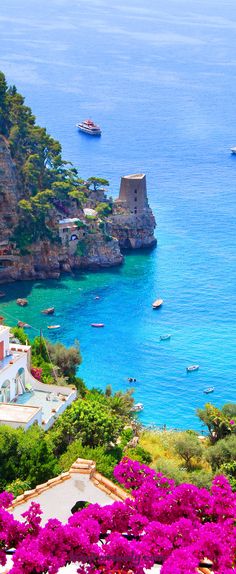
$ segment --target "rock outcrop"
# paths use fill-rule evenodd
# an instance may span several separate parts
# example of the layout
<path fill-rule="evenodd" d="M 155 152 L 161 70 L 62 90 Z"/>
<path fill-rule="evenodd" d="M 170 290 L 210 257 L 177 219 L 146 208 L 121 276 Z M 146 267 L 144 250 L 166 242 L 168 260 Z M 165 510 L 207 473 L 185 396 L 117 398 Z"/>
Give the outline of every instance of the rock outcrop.
<path fill-rule="evenodd" d="M 157 242 L 156 238 L 154 236 L 154 230 L 156 226 L 155 219 L 151 210 L 151 208 L 144 213 L 139 215 L 134 215 L 131 213 L 124 214 L 116 213 L 109 219 L 108 228 L 109 233 L 117 238 L 121 249 L 130 249 L 151 248 L 155 246 Z"/>
<path fill-rule="evenodd" d="M 46 241 L 33 246 L 29 255 L 15 255 L 11 261 L 11 265 L 0 267 L 0 283 L 19 280 L 38 279 L 59 278 L 62 272 L 66 272 L 70 273 L 77 269 L 95 269 L 120 265 L 123 260 L 123 256 L 120 251 L 118 240 L 113 239 L 107 243 L 100 235 L 94 242 L 86 245 L 85 253 L 80 253 L 70 254 L 65 246 L 57 245 L 53 245 Z"/>

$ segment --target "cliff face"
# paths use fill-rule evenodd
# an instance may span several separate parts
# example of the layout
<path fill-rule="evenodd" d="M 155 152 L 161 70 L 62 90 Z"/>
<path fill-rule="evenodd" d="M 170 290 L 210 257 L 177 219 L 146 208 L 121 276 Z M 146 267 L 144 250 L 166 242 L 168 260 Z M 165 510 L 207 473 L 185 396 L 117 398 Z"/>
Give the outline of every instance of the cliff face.
<path fill-rule="evenodd" d="M 0 283 L 19 280 L 38 279 L 59 278 L 62 272 L 72 272 L 77 269 L 94 269 L 113 266 L 121 264 L 123 260 L 119 247 L 118 241 L 114 239 L 106 243 L 103 238 L 98 236 L 93 243 L 86 245 L 86 250 L 84 254 L 70 254 L 68 250 L 65 246 L 57 245 L 53 245 L 46 241 L 33 246 L 31 254 L 23 256 L 19 254 L 11 257 L 10 264 L 0 269 Z"/>
<path fill-rule="evenodd" d="M 15 225 L 18 219 L 17 212 L 17 203 L 20 198 L 19 185 L 17 178 L 16 170 L 13 163 L 7 141 L 4 137 L 0 135 L 0 243 L 5 240 L 7 241 L 11 235 L 12 229 Z"/>
<path fill-rule="evenodd" d="M 109 219 L 108 226 L 108 230 L 110 234 L 115 236 L 118 239 L 121 249 L 131 249 L 150 248 L 155 246 L 157 242 L 156 238 L 154 236 L 154 231 L 156 224 L 152 211 L 149 208 L 144 214 L 135 215 L 131 213 L 123 214 L 116 213 Z"/>

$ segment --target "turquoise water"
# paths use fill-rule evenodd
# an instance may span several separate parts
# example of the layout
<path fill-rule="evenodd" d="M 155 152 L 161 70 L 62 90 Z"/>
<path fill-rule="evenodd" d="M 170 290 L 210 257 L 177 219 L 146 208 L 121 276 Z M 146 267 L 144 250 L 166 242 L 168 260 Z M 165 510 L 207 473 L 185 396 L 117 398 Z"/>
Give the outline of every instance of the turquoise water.
<path fill-rule="evenodd" d="M 236 4 L 230 0 L 221 5 L 217 0 L 180 0 L 150 1 L 147 8 L 142 0 L 131 0 L 128 6 L 121 1 L 114 0 L 111 11 L 109 0 L 56 0 L 39 2 L 3 0 L 0 17 L 1 48 L 0 65 L 10 83 L 16 83 L 33 109 L 38 121 L 62 142 L 64 156 L 78 167 L 82 176 L 96 175 L 110 179 L 112 195 L 117 195 L 120 175 L 139 171 L 146 172 L 150 202 L 156 215 L 158 246 L 152 253 L 129 254 L 123 266 L 117 269 L 92 274 L 83 272 L 73 278 L 66 276 L 59 281 L 17 283 L 6 287 L 6 303 L 1 299 L 1 313 L 9 316 L 10 325 L 17 319 L 25 320 L 51 337 L 68 345 L 79 339 L 83 358 L 80 372 L 89 386 L 105 387 L 110 382 L 115 390 L 128 388 L 127 376 L 136 377 L 135 399 L 145 405 L 140 417 L 145 424 L 153 423 L 185 428 L 199 426 L 194 411 L 210 399 L 220 406 L 227 401 L 235 401 L 236 343 L 236 254 L 235 243 L 236 221 L 236 158 L 230 155 L 229 148 L 236 143 L 235 114 L 235 52 Z M 102 126 L 102 138 L 94 140 L 78 133 L 74 125 L 88 115 Z M 56 314 L 51 318 L 41 315 L 39 310 L 55 304 Z M 165 299 L 160 311 L 152 311 L 151 302 L 158 297 Z M 16 297 L 28 297 L 29 307 L 22 309 L 15 304 Z M 201 365 L 198 372 L 186 374 L 186 366 L 193 363 Z M 61 331 L 47 332 L 47 324 L 61 324 Z M 203 394 L 203 388 L 214 385 L 215 391 L 210 397 Z M 91 322 L 104 322 L 105 329 L 91 329 Z M 160 334 L 172 333 L 169 341 L 159 341 Z"/>

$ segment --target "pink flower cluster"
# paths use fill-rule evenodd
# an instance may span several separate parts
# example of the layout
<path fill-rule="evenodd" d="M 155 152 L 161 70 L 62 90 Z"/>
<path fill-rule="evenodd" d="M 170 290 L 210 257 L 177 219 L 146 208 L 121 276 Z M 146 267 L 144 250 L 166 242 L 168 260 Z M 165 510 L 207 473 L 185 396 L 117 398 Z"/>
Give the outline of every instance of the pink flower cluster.
<path fill-rule="evenodd" d="M 42 375 L 43 369 L 39 367 L 32 367 L 31 369 L 31 373 L 35 379 L 39 380 L 40 382 L 42 379 Z"/>
<path fill-rule="evenodd" d="M 163 564 L 161 574 L 195 574 L 198 566 L 205 557 L 212 561 L 215 574 L 230 574 L 236 565 L 236 497 L 224 476 L 219 476 L 214 479 L 211 492 L 189 484 L 175 486 L 174 482 L 142 464 L 125 458 L 115 469 L 115 476 L 130 492 L 130 497 L 123 502 L 115 502 L 111 505 L 101 507 L 97 504 L 92 504 L 71 516 L 65 526 L 55 519 L 49 520 L 45 527 L 40 527 L 40 510 L 38 504 L 32 503 L 30 508 L 24 515 L 24 523 L 19 523 L 4 509 L 12 502 L 7 493 L 0 495 L 0 562 L 4 565 L 6 548 L 16 547 L 11 574 L 56 574 L 60 567 L 72 562 L 79 562 L 78 574 L 144 574 L 145 568 L 150 568 L 156 563 Z"/>

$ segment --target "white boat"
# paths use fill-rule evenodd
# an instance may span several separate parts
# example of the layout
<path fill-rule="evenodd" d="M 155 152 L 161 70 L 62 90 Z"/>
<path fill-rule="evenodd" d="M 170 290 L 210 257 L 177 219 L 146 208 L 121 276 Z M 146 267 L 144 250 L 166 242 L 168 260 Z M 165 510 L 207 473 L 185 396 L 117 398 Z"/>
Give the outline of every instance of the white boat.
<path fill-rule="evenodd" d="M 144 408 L 143 404 L 141 403 L 137 403 L 131 408 L 131 412 L 139 412 L 143 410 Z"/>
<path fill-rule="evenodd" d="M 203 390 L 205 391 L 202 391 L 206 394 L 208 394 L 214 392 L 214 387 L 209 387 Z"/>
<path fill-rule="evenodd" d="M 160 341 L 169 340 L 171 338 L 171 334 L 167 334 L 165 335 L 161 335 L 160 337 Z"/>
<path fill-rule="evenodd" d="M 156 299 L 158 300 L 154 301 L 152 305 L 153 309 L 156 309 L 160 307 L 161 305 L 162 307 L 163 301 L 162 299 Z"/>
<path fill-rule="evenodd" d="M 236 154 L 236 147 L 232 147 L 230 151 L 231 151 L 232 154 Z"/>
<path fill-rule="evenodd" d="M 191 365 L 187 367 L 186 368 L 187 372 L 190 372 L 195 371 L 199 369 L 199 365 Z"/>
<path fill-rule="evenodd" d="M 81 122 L 82 123 L 77 123 L 76 126 L 79 130 L 90 135 L 96 136 L 100 136 L 101 134 L 101 129 L 99 125 L 95 124 L 92 120 L 88 119 Z"/>

